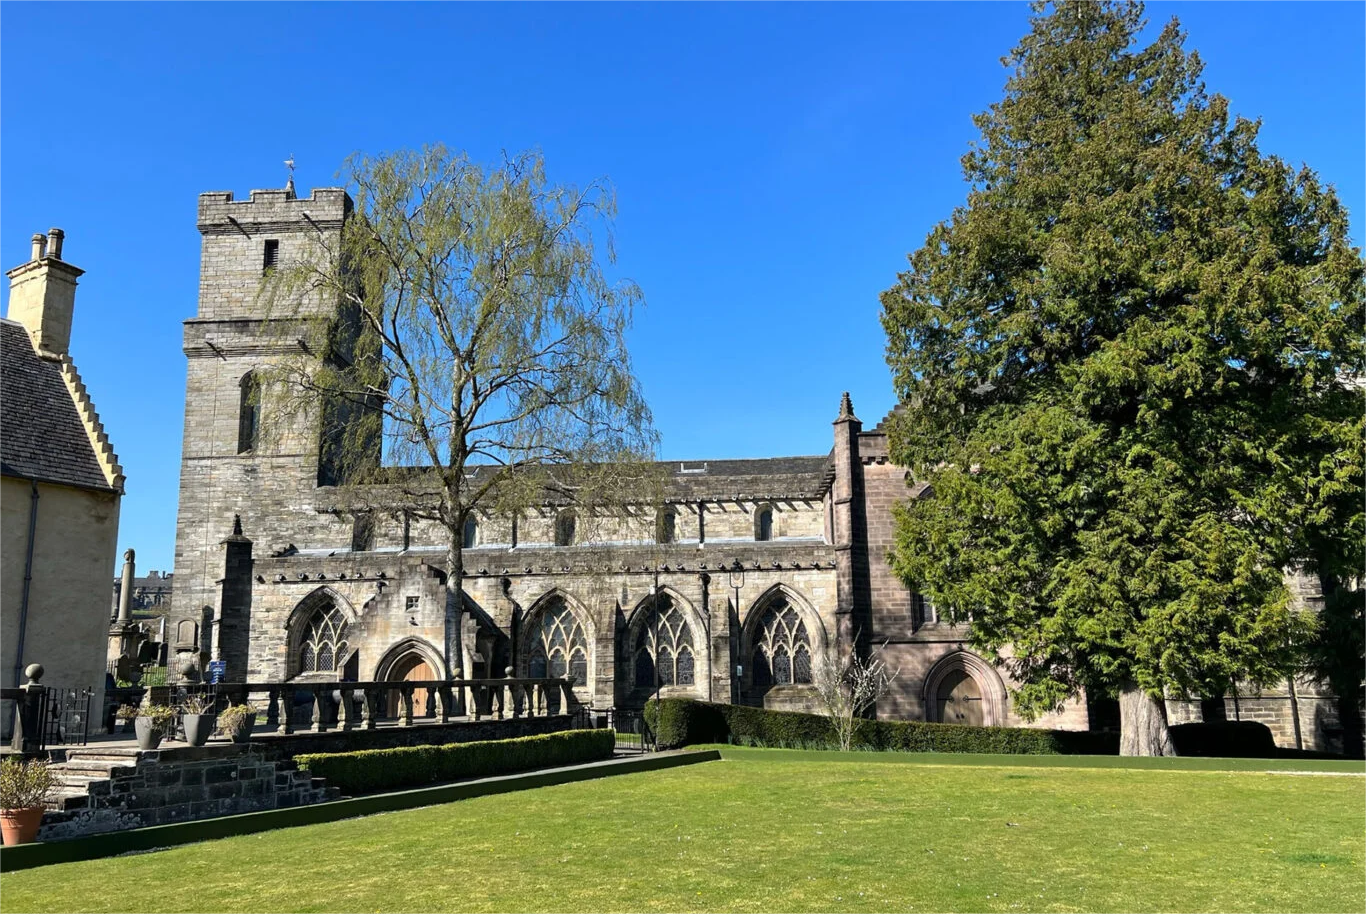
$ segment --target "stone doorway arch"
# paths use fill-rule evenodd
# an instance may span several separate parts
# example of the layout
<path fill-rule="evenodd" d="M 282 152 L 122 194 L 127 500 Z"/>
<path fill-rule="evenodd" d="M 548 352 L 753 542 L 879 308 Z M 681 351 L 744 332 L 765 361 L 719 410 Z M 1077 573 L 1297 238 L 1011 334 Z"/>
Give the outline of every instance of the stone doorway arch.
<path fill-rule="evenodd" d="M 439 655 L 433 647 L 418 639 L 406 639 L 390 649 L 377 666 L 375 677 L 377 681 L 391 682 L 412 681 L 430 681 L 447 679 Z M 413 716 L 418 718 L 435 716 L 436 695 L 433 689 L 417 688 L 413 694 Z M 397 716 L 401 710 L 399 695 L 396 691 L 389 691 L 386 700 L 388 716 Z"/>
<path fill-rule="evenodd" d="M 932 722 L 952 723 L 981 726 L 1004 726 L 1007 703 L 1005 687 L 998 673 L 980 657 L 966 650 L 952 652 L 937 662 L 926 677 L 921 693 L 926 719 Z"/>

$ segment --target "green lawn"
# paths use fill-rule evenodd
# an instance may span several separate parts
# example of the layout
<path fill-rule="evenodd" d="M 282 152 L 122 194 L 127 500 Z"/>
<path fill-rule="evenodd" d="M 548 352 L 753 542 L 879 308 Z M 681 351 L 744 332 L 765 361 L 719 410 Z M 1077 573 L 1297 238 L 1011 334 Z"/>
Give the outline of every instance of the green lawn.
<path fill-rule="evenodd" d="M 720 911 L 1362 911 L 1366 904 L 1366 784 L 1360 775 L 1080 767 L 986 756 L 974 760 L 916 757 L 911 764 L 887 764 L 888 759 L 764 750 L 729 750 L 725 761 L 481 798 L 440 806 L 205 843 L 148 854 L 39 868 L 0 876 L 4 911 Z"/>

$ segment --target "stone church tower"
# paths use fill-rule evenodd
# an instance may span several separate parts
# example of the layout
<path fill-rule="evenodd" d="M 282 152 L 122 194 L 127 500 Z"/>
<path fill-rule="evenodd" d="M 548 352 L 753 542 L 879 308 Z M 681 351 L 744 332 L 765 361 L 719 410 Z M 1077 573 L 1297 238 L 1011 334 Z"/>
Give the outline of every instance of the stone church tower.
<path fill-rule="evenodd" d="M 272 408 L 271 391 L 262 389 L 261 369 L 301 344 L 288 331 L 289 321 L 273 315 L 258 295 L 263 275 L 277 264 L 304 257 L 321 242 L 336 242 L 352 204 L 342 189 L 317 189 L 310 198 L 297 199 L 291 183 L 285 190 L 254 190 L 247 201 L 236 201 L 230 191 L 200 194 L 197 225 L 202 237 L 198 314 L 184 323 L 184 351 L 188 359 L 185 418 L 176 543 L 176 622 L 170 645 L 184 660 L 201 654 L 226 661 L 238 680 L 246 670 L 247 640 L 251 625 L 251 592 L 240 581 L 252 558 L 252 539 L 285 542 L 310 538 L 310 513 L 289 509 L 301 495 L 316 488 L 325 469 L 320 462 L 320 410 L 305 408 L 267 436 L 262 433 L 261 410 Z M 328 302 L 311 302 L 320 316 L 328 313 Z M 315 310 L 305 303 L 302 314 Z"/>

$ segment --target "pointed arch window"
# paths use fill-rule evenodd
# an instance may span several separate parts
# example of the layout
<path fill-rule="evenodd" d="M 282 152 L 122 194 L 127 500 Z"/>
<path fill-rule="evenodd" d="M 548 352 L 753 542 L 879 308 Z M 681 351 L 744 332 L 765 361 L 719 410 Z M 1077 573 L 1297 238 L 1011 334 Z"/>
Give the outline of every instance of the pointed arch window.
<path fill-rule="evenodd" d="M 313 612 L 305 623 L 301 635 L 298 669 L 300 673 L 335 672 L 348 651 L 347 638 L 348 623 L 340 608 L 330 602 Z"/>
<path fill-rule="evenodd" d="M 754 645 L 750 661 L 754 686 L 762 688 L 775 685 L 808 684 L 812 682 L 812 670 L 810 637 L 804 622 L 794 607 L 785 600 L 778 600 L 765 609 L 755 629 Z"/>
<path fill-rule="evenodd" d="M 773 510 L 771 506 L 765 505 L 758 510 L 755 517 L 755 541 L 767 541 L 773 538 Z"/>
<path fill-rule="evenodd" d="M 639 625 L 634 645 L 635 683 L 638 687 L 654 687 L 656 666 L 660 685 L 695 686 L 695 650 L 692 630 L 682 610 L 666 596 L 660 596 Z"/>
<path fill-rule="evenodd" d="M 258 442 L 260 418 L 260 380 L 254 372 L 247 372 L 239 382 L 239 432 L 237 452 L 242 453 L 254 450 Z"/>
<path fill-rule="evenodd" d="M 587 641 L 583 626 L 566 604 L 561 601 L 545 610 L 531 634 L 528 655 L 528 675 L 532 678 L 561 678 L 571 674 L 578 684 L 585 684 L 588 678 Z"/>
<path fill-rule="evenodd" d="M 478 544 L 479 527 L 477 518 L 472 514 L 466 517 L 463 527 L 462 536 L 462 548 L 469 549 L 475 548 Z"/>

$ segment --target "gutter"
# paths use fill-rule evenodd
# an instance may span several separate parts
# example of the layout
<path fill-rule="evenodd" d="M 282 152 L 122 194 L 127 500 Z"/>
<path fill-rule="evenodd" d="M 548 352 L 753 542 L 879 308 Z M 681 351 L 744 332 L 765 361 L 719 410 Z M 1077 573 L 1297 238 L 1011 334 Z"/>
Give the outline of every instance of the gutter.
<path fill-rule="evenodd" d="M 32 570 L 39 494 L 37 480 L 30 477 L 31 491 L 30 510 L 27 537 L 25 568 L 20 609 L 15 662 L 13 669 L 13 687 L 19 688 L 24 665 L 23 660 L 26 625 L 32 576 Z"/>

